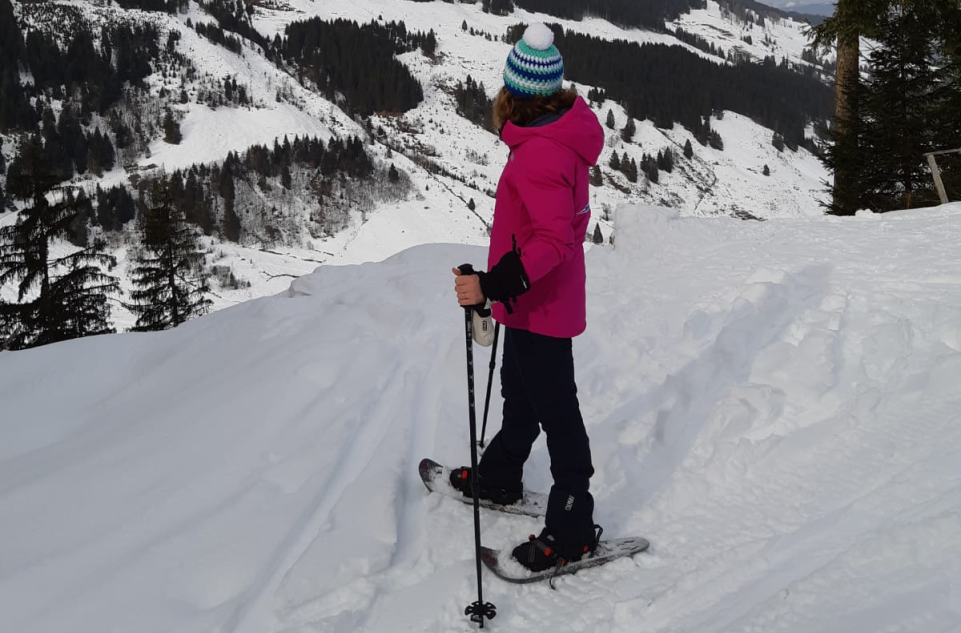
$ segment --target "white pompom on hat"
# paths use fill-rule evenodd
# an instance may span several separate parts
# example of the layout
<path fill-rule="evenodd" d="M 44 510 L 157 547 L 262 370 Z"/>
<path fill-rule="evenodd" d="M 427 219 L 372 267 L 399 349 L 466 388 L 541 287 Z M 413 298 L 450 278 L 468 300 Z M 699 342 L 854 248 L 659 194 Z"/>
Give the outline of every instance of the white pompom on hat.
<path fill-rule="evenodd" d="M 553 45 L 554 37 L 554 33 L 543 23 L 533 23 L 526 29 L 522 39 L 529 46 L 534 49 L 543 51 L 548 49 Z"/>

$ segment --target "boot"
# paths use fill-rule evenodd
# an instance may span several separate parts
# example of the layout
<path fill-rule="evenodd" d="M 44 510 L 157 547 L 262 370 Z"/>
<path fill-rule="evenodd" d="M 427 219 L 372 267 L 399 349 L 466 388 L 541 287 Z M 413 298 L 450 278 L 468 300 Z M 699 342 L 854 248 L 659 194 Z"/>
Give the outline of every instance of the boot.
<path fill-rule="evenodd" d="M 563 543 L 558 541 L 552 531 L 545 527 L 539 536 L 530 535 L 529 540 L 514 548 L 512 555 L 522 566 L 534 572 L 544 571 L 555 567 L 559 568 L 571 562 L 579 561 L 586 555 L 593 555 L 604 529 L 596 525 L 592 542 L 579 544 L 571 543 Z"/>
<path fill-rule="evenodd" d="M 482 478 L 479 489 L 480 499 L 487 500 L 499 505 L 511 505 L 521 500 L 523 496 L 523 489 L 521 483 L 515 488 L 509 489 L 485 486 Z M 450 481 L 451 486 L 469 498 L 473 498 L 473 494 L 471 478 L 471 470 L 468 466 L 451 470 Z"/>

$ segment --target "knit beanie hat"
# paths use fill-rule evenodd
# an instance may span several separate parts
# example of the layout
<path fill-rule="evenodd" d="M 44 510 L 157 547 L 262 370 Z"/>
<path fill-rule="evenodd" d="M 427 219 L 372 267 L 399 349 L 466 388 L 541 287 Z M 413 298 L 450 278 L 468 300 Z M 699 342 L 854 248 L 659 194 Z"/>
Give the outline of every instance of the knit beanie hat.
<path fill-rule="evenodd" d="M 562 88 L 563 79 L 563 60 L 559 51 L 553 44 L 554 34 L 544 23 L 534 23 L 527 28 L 522 39 L 513 47 L 507 59 L 503 74 L 506 89 L 514 95 L 521 97 L 547 96 Z"/>

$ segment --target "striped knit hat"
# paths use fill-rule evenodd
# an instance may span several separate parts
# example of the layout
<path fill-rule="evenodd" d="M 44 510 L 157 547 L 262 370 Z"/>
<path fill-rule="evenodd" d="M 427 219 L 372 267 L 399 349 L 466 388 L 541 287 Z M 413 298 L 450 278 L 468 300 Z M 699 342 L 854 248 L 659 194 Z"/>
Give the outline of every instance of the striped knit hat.
<path fill-rule="evenodd" d="M 547 96 L 562 88 L 563 79 L 563 60 L 559 51 L 553 44 L 554 34 L 544 23 L 534 23 L 527 28 L 522 39 L 513 47 L 507 59 L 503 74 L 506 89 L 514 95 L 521 97 Z"/>

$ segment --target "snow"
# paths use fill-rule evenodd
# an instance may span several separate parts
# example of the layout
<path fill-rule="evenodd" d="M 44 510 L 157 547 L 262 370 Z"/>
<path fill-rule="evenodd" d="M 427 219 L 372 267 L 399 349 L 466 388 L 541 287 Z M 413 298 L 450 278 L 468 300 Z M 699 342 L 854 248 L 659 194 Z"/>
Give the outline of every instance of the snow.
<path fill-rule="evenodd" d="M 177 47 L 194 65 L 215 78 L 234 77 L 246 88 L 255 107 L 231 107 L 214 109 L 194 102 L 178 107 L 184 116 L 180 126 L 184 139 L 179 145 L 171 145 L 158 138 L 151 146 L 151 156 L 142 158 L 139 165 L 159 164 L 169 171 L 189 167 L 194 164 L 222 161 L 229 152 L 242 152 L 256 144 L 271 146 L 274 140 L 305 135 L 329 140 L 334 129 L 341 135 L 364 135 L 361 127 L 335 106 L 304 88 L 270 62 L 250 42 L 240 56 L 207 40 L 185 24 L 186 20 L 210 21 L 209 15 L 195 11 L 181 16 L 164 18 L 162 23 L 170 30 L 175 30 L 181 35 Z M 287 96 L 283 102 L 277 102 L 276 95 L 281 88 Z"/>
<path fill-rule="evenodd" d="M 596 519 L 611 536 L 644 535 L 652 551 L 546 585 L 516 587 L 484 575 L 485 598 L 499 607 L 489 630 L 655 632 L 960 631 L 961 607 L 961 272 L 955 250 L 961 235 L 961 204 L 880 216 L 776 218 L 763 222 L 680 216 L 674 209 L 623 205 L 614 212 L 614 243 L 587 251 L 589 327 L 574 343 L 579 389 L 594 456 Z M 33 633 L 117 631 L 199 633 L 470 631 L 463 608 L 476 599 L 470 507 L 424 491 L 415 466 L 426 455 L 455 466 L 468 462 L 462 314 L 451 295 L 450 265 L 486 258 L 479 245 L 435 244 L 409 247 L 383 262 L 318 268 L 278 294 L 229 307 L 164 333 L 98 336 L 0 356 L 0 630 Z M 482 514 L 484 543 L 506 548 L 540 527 L 534 518 Z M 524 471 L 527 487 L 546 492 L 551 480 L 543 437 Z M 477 349 L 480 390 L 488 353 Z M 495 388 L 491 426 L 498 427 L 499 399 Z"/>
<path fill-rule="evenodd" d="M 811 48 L 807 33 L 810 27 L 807 23 L 784 19 L 766 18 L 763 27 L 753 23 L 742 22 L 713 0 L 707 0 L 705 9 L 696 9 L 682 15 L 669 26 L 698 35 L 727 52 L 736 48 L 749 55 L 756 62 L 772 55 L 779 63 L 784 57 L 794 64 L 809 65 L 801 59 L 801 54 L 805 48 Z M 745 41 L 746 36 L 751 39 L 751 44 Z M 834 58 L 832 53 L 827 59 Z"/>

